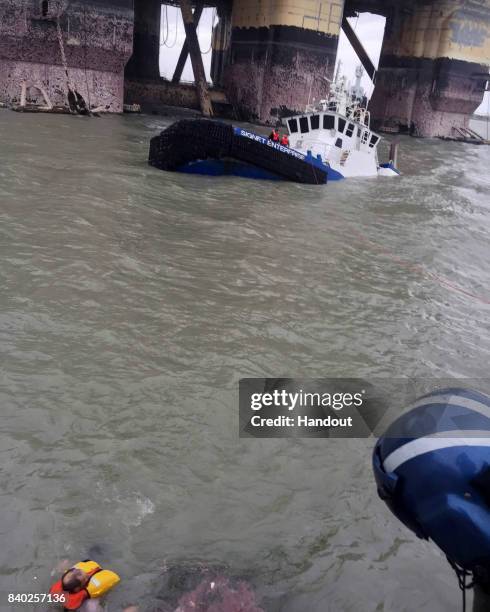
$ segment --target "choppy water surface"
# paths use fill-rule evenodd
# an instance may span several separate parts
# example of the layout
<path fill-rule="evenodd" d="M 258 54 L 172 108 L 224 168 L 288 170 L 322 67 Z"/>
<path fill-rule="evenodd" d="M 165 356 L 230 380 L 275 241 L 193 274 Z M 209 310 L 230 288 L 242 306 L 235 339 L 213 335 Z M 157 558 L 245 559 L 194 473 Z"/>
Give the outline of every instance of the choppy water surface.
<path fill-rule="evenodd" d="M 238 440 L 237 435 L 237 381 L 245 376 L 365 376 L 486 377 L 490 354 L 489 308 L 490 148 L 403 138 L 399 163 L 405 175 L 399 179 L 348 180 L 321 187 L 168 174 L 146 166 L 149 138 L 171 120 L 153 117 L 106 117 L 98 119 L 22 115 L 0 110 L 0 254 L 1 440 L 0 591 L 46 591 L 52 567 L 62 558 L 80 559 L 91 555 L 122 573 L 123 582 L 110 596 L 111 611 L 140 597 L 144 611 L 157 607 L 163 566 L 191 562 L 229 566 L 231 574 L 249 577 L 261 597 L 263 608 L 274 612 L 457 610 L 460 598 L 454 576 L 440 553 L 398 524 L 377 497 L 370 469 L 371 440 Z"/>

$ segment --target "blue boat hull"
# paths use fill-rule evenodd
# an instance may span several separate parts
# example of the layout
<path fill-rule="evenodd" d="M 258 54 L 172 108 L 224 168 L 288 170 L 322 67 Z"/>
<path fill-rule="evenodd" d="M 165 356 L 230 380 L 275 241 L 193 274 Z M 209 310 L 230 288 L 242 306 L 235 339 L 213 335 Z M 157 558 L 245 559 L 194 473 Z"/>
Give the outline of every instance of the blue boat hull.
<path fill-rule="evenodd" d="M 179 167 L 177 171 L 190 174 L 198 174 L 212 176 L 235 176 L 254 179 L 265 180 L 287 180 L 282 177 L 275 174 L 264 169 L 241 162 L 233 160 L 217 160 L 210 159 L 206 160 L 201 160 L 190 162 Z"/>

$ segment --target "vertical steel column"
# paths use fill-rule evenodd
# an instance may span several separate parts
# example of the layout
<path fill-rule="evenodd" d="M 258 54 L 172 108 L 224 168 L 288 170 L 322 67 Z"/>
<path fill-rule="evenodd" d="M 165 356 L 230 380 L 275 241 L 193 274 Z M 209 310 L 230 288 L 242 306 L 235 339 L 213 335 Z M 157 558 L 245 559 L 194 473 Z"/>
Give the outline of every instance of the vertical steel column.
<path fill-rule="evenodd" d="M 470 118 L 483 99 L 486 79 L 478 76 L 487 73 L 490 62 L 490 0 L 452 0 L 409 3 L 393 7 L 392 14 L 388 16 L 375 89 L 370 102 L 370 109 L 374 127 L 391 131 L 407 131 L 421 137 L 457 137 L 460 131 L 468 128 Z"/>
<path fill-rule="evenodd" d="M 294 11 L 288 2 L 267 0 L 262 2 L 253 2 L 249 0 L 234 0 L 232 7 L 232 22 L 230 58 L 225 70 L 224 85 L 228 99 L 238 110 L 243 119 L 274 124 L 283 117 L 302 112 L 308 100 L 309 91 L 312 98 L 319 99 L 324 98 L 328 89 L 327 80 L 333 76 L 339 34 L 342 20 L 344 0 L 293 0 Z"/>
<path fill-rule="evenodd" d="M 138 79 L 160 79 L 159 65 L 160 43 L 161 0 L 135 0 L 134 7 L 134 22 L 133 53 L 126 67 L 126 76 Z"/>
<path fill-rule="evenodd" d="M 231 7 L 221 2 L 217 6 L 217 12 L 219 19 L 217 24 L 214 29 L 212 39 L 211 76 L 214 86 L 223 86 L 224 82 L 224 73 L 229 61 L 231 30 Z"/>

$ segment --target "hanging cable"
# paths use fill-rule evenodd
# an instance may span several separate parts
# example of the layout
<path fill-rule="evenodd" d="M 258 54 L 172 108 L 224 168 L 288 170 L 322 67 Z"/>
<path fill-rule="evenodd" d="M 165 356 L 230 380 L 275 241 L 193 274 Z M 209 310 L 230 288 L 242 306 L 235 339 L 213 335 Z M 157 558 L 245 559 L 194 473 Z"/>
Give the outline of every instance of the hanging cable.
<path fill-rule="evenodd" d="M 490 80 L 486 82 L 488 83 L 487 87 L 486 92 L 488 92 L 487 101 L 488 99 L 487 108 L 487 133 L 486 137 L 488 141 L 490 139 L 489 132 L 490 112 Z"/>
<path fill-rule="evenodd" d="M 354 32 L 356 32 L 357 24 L 358 26 L 359 17 L 360 13 L 358 11 L 355 24 L 354 29 L 353 27 Z"/>
<path fill-rule="evenodd" d="M 211 28 L 210 43 L 209 48 L 205 51 L 201 51 L 201 55 L 205 55 L 212 51 L 213 40 L 213 36 L 215 24 L 215 22 L 217 15 L 217 9 L 215 6 L 213 9 L 211 24 Z"/>
<path fill-rule="evenodd" d="M 170 49 L 171 48 L 175 47 L 176 43 L 177 43 L 178 33 L 179 17 L 179 13 L 178 9 L 175 9 L 176 16 L 175 25 L 175 36 L 172 44 L 170 46 L 165 40 L 162 45 Z M 166 9 L 166 13 L 167 31 L 168 33 L 168 20 L 167 5 L 165 5 Z"/>
<path fill-rule="evenodd" d="M 85 5 L 83 10 L 84 36 L 84 63 L 85 81 L 87 93 L 88 107 L 89 113 L 91 110 L 91 97 L 89 84 L 88 80 L 87 63 L 88 63 L 87 58 L 88 49 L 87 28 L 87 24 L 86 7 Z"/>
<path fill-rule="evenodd" d="M 167 43 L 169 33 L 168 24 L 167 6 L 165 3 L 164 8 L 165 6 L 163 13 L 163 28 L 162 28 L 164 32 L 163 40 L 161 41 L 160 46 L 166 46 L 166 41 Z"/>
<path fill-rule="evenodd" d="M 462 612 L 466 612 L 466 591 L 474 587 L 475 582 L 473 578 L 469 584 L 467 581 L 467 577 L 474 578 L 472 572 L 460 567 L 455 563 L 447 557 L 446 557 L 449 563 L 455 572 L 458 580 L 458 584 L 462 592 Z"/>

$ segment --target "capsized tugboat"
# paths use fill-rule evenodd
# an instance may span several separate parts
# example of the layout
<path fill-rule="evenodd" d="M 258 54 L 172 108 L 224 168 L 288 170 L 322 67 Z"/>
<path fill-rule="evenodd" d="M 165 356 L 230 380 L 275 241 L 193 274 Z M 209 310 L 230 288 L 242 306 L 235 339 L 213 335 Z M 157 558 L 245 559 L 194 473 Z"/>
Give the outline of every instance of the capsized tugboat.
<path fill-rule="evenodd" d="M 364 106 L 362 101 L 348 90 L 345 77 L 338 78 L 338 73 L 331 85 L 328 97 L 319 101 L 317 105 L 307 105 L 304 114 L 284 118 L 289 132 L 290 146 L 299 152 L 308 151 L 314 156 L 320 158 L 329 165 L 329 180 L 335 180 L 347 177 L 396 176 L 400 174 L 396 167 L 396 145 L 391 147 L 389 163 L 379 164 L 377 150 L 381 137 L 370 129 L 370 113 Z"/>
<path fill-rule="evenodd" d="M 300 152 L 247 130 L 214 120 L 198 119 L 196 120 L 180 120 L 170 126 L 159 135 L 151 138 L 149 157 L 149 164 L 164 170 L 217 176 L 230 175 L 259 179 L 286 180 L 309 184 L 326 184 L 330 168 L 319 158 L 314 158 L 310 152 Z"/>
<path fill-rule="evenodd" d="M 295 181 L 300 183 L 321 184 L 346 177 L 399 176 L 396 166 L 396 148 L 392 148 L 390 162 L 383 164 L 378 163 L 377 146 L 382 138 L 370 130 L 370 114 L 359 99 L 347 90 L 345 76 L 338 80 L 338 74 L 331 86 L 328 97 L 315 105 L 308 105 L 303 114 L 285 118 L 290 144 L 286 146 L 243 128 L 233 126 L 220 121 L 202 119 L 178 121 L 150 140 L 149 164 L 164 170 L 211 175 L 233 175 L 251 178 Z"/>

